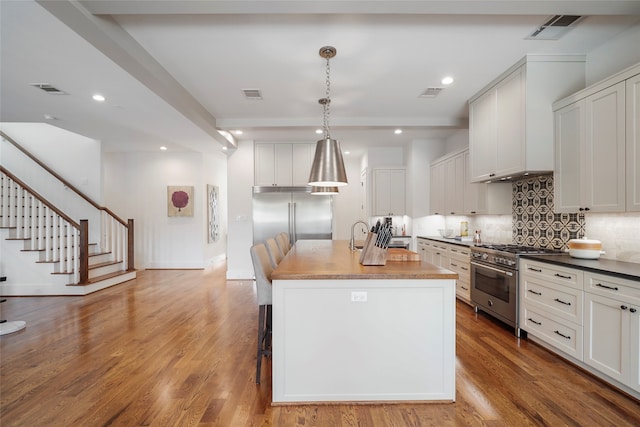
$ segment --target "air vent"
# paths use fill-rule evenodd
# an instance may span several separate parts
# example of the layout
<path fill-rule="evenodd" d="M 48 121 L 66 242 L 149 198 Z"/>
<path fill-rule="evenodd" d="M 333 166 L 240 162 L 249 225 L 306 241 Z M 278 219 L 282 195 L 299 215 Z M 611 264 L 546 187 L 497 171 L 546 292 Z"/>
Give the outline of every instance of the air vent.
<path fill-rule="evenodd" d="M 583 16 L 569 15 L 555 15 L 547 20 L 544 24 L 537 28 L 528 36 L 524 39 L 537 40 L 558 40 L 581 21 L 584 17 Z"/>
<path fill-rule="evenodd" d="M 438 96 L 439 94 L 444 88 L 440 87 L 431 87 L 426 89 L 418 96 L 421 98 L 434 98 Z"/>
<path fill-rule="evenodd" d="M 246 98 L 246 99 L 253 100 L 263 100 L 262 95 L 259 89 L 243 89 L 243 92 Z"/>
<path fill-rule="evenodd" d="M 63 95 L 67 94 L 65 92 L 58 89 L 49 84 L 45 83 L 32 83 L 31 86 L 33 86 L 53 95 Z"/>

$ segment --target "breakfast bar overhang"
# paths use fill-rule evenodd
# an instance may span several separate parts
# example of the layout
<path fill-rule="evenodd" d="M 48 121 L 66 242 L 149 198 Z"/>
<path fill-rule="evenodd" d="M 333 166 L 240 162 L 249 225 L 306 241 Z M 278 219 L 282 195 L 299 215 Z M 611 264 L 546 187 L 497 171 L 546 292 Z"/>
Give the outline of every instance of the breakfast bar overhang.
<path fill-rule="evenodd" d="M 456 273 L 422 261 L 389 261 L 383 266 L 364 266 L 359 263 L 359 251 L 350 251 L 348 241 L 314 240 L 298 241 L 272 274 L 273 292 L 273 365 L 273 404 L 320 402 L 388 402 L 455 401 L 455 289 Z"/>

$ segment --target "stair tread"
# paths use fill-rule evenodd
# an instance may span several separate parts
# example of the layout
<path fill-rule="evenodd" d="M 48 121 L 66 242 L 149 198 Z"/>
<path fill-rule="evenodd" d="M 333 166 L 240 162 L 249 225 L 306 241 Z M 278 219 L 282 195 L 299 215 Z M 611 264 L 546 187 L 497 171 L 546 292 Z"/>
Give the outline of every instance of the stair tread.
<path fill-rule="evenodd" d="M 129 271 L 125 270 L 121 270 L 119 271 L 91 278 L 89 280 L 87 284 L 92 284 L 115 277 L 127 274 L 135 271 L 136 270 Z M 69 284 L 66 286 L 84 286 L 81 284 Z"/>

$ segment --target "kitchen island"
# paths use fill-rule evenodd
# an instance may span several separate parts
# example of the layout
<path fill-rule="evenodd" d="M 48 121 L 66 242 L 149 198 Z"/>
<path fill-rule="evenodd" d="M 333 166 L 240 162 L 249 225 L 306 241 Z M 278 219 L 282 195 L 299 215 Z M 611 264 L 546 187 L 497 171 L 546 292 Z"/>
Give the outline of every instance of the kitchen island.
<path fill-rule="evenodd" d="M 272 274 L 273 290 L 273 403 L 332 402 L 455 401 L 455 289 L 456 273 L 422 261 L 396 262 L 387 261 L 386 266 L 362 266 L 359 262 L 360 251 L 350 251 L 347 241 L 316 240 L 298 241 Z"/>

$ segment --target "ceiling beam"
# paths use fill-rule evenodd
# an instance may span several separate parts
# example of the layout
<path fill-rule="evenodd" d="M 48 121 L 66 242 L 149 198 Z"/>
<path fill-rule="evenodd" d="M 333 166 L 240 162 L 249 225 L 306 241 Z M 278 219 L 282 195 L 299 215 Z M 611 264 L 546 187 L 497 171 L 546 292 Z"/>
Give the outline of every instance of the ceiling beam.
<path fill-rule="evenodd" d="M 81 4 L 74 1 L 60 0 L 56 1 L 46 0 L 37 0 L 39 4 L 80 36 L 183 115 L 224 147 L 235 148 L 235 141 L 226 138 L 218 132 L 215 117 L 206 109 L 132 37 L 112 18 L 108 16 L 95 16 Z"/>

